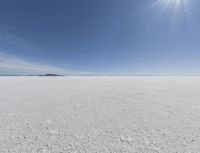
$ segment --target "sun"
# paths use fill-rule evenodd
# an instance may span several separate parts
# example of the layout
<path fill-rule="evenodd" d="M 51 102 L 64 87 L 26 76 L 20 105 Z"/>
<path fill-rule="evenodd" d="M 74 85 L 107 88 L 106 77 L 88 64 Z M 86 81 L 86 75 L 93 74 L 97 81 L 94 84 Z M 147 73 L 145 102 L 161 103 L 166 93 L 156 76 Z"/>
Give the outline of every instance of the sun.
<path fill-rule="evenodd" d="M 188 22 L 193 28 L 197 29 L 197 25 L 196 25 L 193 13 L 193 9 L 192 8 L 194 0 L 153 0 L 153 4 L 151 8 L 157 10 L 159 16 L 162 15 L 160 16 L 164 15 L 166 17 L 167 14 L 170 18 L 170 20 L 169 22 L 171 27 L 172 27 L 178 24 L 176 23 L 181 23 L 178 21 L 182 21 L 184 20 Z"/>
<path fill-rule="evenodd" d="M 192 17 L 191 12 L 190 5 L 192 0 L 154 0 L 154 2 L 152 6 L 152 7 L 156 7 L 160 12 L 167 12 L 172 14 L 172 18 L 173 20 L 175 19 L 176 21 L 176 17 L 180 16 L 181 14 L 186 16 L 188 20 L 191 20 L 191 15 Z"/>
<path fill-rule="evenodd" d="M 152 5 L 154 6 L 158 6 L 164 9 L 167 9 L 175 11 L 179 11 L 183 10 L 182 11 L 188 7 L 189 3 L 189 1 L 192 1 L 190 0 L 156 0 L 154 4 Z"/>

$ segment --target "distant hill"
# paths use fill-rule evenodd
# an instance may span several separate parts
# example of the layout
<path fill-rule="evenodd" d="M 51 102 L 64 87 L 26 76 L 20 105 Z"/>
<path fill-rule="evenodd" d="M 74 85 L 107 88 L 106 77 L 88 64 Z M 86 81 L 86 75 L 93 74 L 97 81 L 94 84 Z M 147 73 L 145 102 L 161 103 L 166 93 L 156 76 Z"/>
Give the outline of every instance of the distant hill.
<path fill-rule="evenodd" d="M 65 76 L 63 75 L 53 74 L 47 73 L 49 74 L 39 75 L 40 76 Z"/>

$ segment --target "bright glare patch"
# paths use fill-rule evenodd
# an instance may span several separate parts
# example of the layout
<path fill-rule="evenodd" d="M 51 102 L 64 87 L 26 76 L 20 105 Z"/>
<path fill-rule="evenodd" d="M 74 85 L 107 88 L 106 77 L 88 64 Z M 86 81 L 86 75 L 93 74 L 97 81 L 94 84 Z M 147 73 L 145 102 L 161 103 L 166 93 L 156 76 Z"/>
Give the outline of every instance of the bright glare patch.
<path fill-rule="evenodd" d="M 192 0 L 156 0 L 156 2 L 152 5 L 154 6 L 158 6 L 164 9 L 169 9 L 175 11 L 181 11 L 181 10 L 183 11 L 189 7 L 189 6 L 188 2 Z"/>
<path fill-rule="evenodd" d="M 182 16 L 183 18 L 183 14 L 192 25 L 193 23 L 192 14 L 190 9 L 190 5 L 193 0 L 155 0 L 153 5 L 152 6 L 152 7 L 156 7 L 161 12 L 165 12 L 165 11 L 172 14 L 171 22 L 176 22 L 177 18 L 178 17 Z"/>

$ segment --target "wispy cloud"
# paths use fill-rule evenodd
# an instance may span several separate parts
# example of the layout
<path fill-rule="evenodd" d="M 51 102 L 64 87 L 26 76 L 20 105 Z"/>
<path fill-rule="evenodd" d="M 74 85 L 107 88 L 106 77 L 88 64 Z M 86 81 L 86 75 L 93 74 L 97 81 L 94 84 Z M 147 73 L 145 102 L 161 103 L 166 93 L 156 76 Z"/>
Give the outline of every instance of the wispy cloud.
<path fill-rule="evenodd" d="M 11 27 L 4 25 L 0 24 L 0 49 L 2 50 L 6 48 L 6 50 L 12 49 L 14 48 L 26 54 L 34 54 L 44 52 L 46 52 L 46 49 L 43 47 L 39 46 L 33 42 L 29 40 L 25 39 L 22 37 L 16 34 L 15 29 Z"/>
<path fill-rule="evenodd" d="M 9 55 L 2 53 L 0 53 L 0 73 L 5 74 L 40 74 L 50 73 L 65 74 L 69 74 L 74 73 L 66 69 L 54 66 L 46 65 L 39 64 L 22 59 L 14 56 Z"/>
<path fill-rule="evenodd" d="M 67 68 L 61 68 L 63 67 L 49 65 L 48 63 L 45 64 L 26 60 L 17 56 L 16 57 L 16 52 L 18 51 L 22 52 L 23 50 L 23 54 L 30 53 L 29 56 L 34 55 L 40 56 L 41 52 L 45 52 L 45 49 L 38 46 L 32 42 L 28 40 L 26 40 L 12 32 L 12 27 L 5 26 L 0 24 L 0 75 L 3 74 L 7 74 L 28 75 L 35 75 L 49 73 L 53 73 L 67 75 L 80 75 L 91 74 L 88 72 L 78 72 L 72 71 Z M 14 49 L 15 55 L 15 57 L 14 55 L 9 53 L 9 51 Z M 4 46 L 6 46 L 6 50 L 5 48 Z"/>
<path fill-rule="evenodd" d="M 9 27 L 4 25 L 0 25 L 0 74 L 17 74 L 21 75 L 36 74 L 55 73 L 61 74 L 65 74 L 70 73 L 68 69 L 66 69 L 55 66 L 46 65 L 40 64 L 23 59 L 12 55 L 7 53 L 9 49 L 10 50 L 16 49 L 22 51 L 26 54 L 26 52 L 34 54 L 38 54 L 38 52 L 42 49 L 36 45 L 32 42 L 24 39 L 14 33 L 12 27 Z M 6 50 L 5 48 L 6 45 Z"/>
<path fill-rule="evenodd" d="M 55 66 L 50 65 L 40 64 L 28 61 L 24 59 L 14 56 L 10 55 L 0 52 L 0 75 L 4 74 L 21 75 L 37 75 L 42 74 L 53 73 L 63 75 L 88 75 L 92 74 L 91 72 L 75 71 L 73 71 L 67 68 L 63 68 Z"/>

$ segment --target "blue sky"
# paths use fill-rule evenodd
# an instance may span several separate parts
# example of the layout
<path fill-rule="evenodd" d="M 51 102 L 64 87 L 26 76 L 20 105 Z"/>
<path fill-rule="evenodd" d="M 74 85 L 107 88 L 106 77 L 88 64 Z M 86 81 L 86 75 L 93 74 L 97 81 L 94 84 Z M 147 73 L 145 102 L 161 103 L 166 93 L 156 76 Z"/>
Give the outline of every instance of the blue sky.
<path fill-rule="evenodd" d="M 197 0 L 58 0 L 0 0 L 0 74 L 42 74 L 46 73 L 79 74 L 98 74 L 102 75 L 106 74 L 133 75 L 158 75 L 162 74 L 179 75 L 193 75 L 200 74 L 200 22 L 199 18 L 200 14 L 200 2 Z"/>

